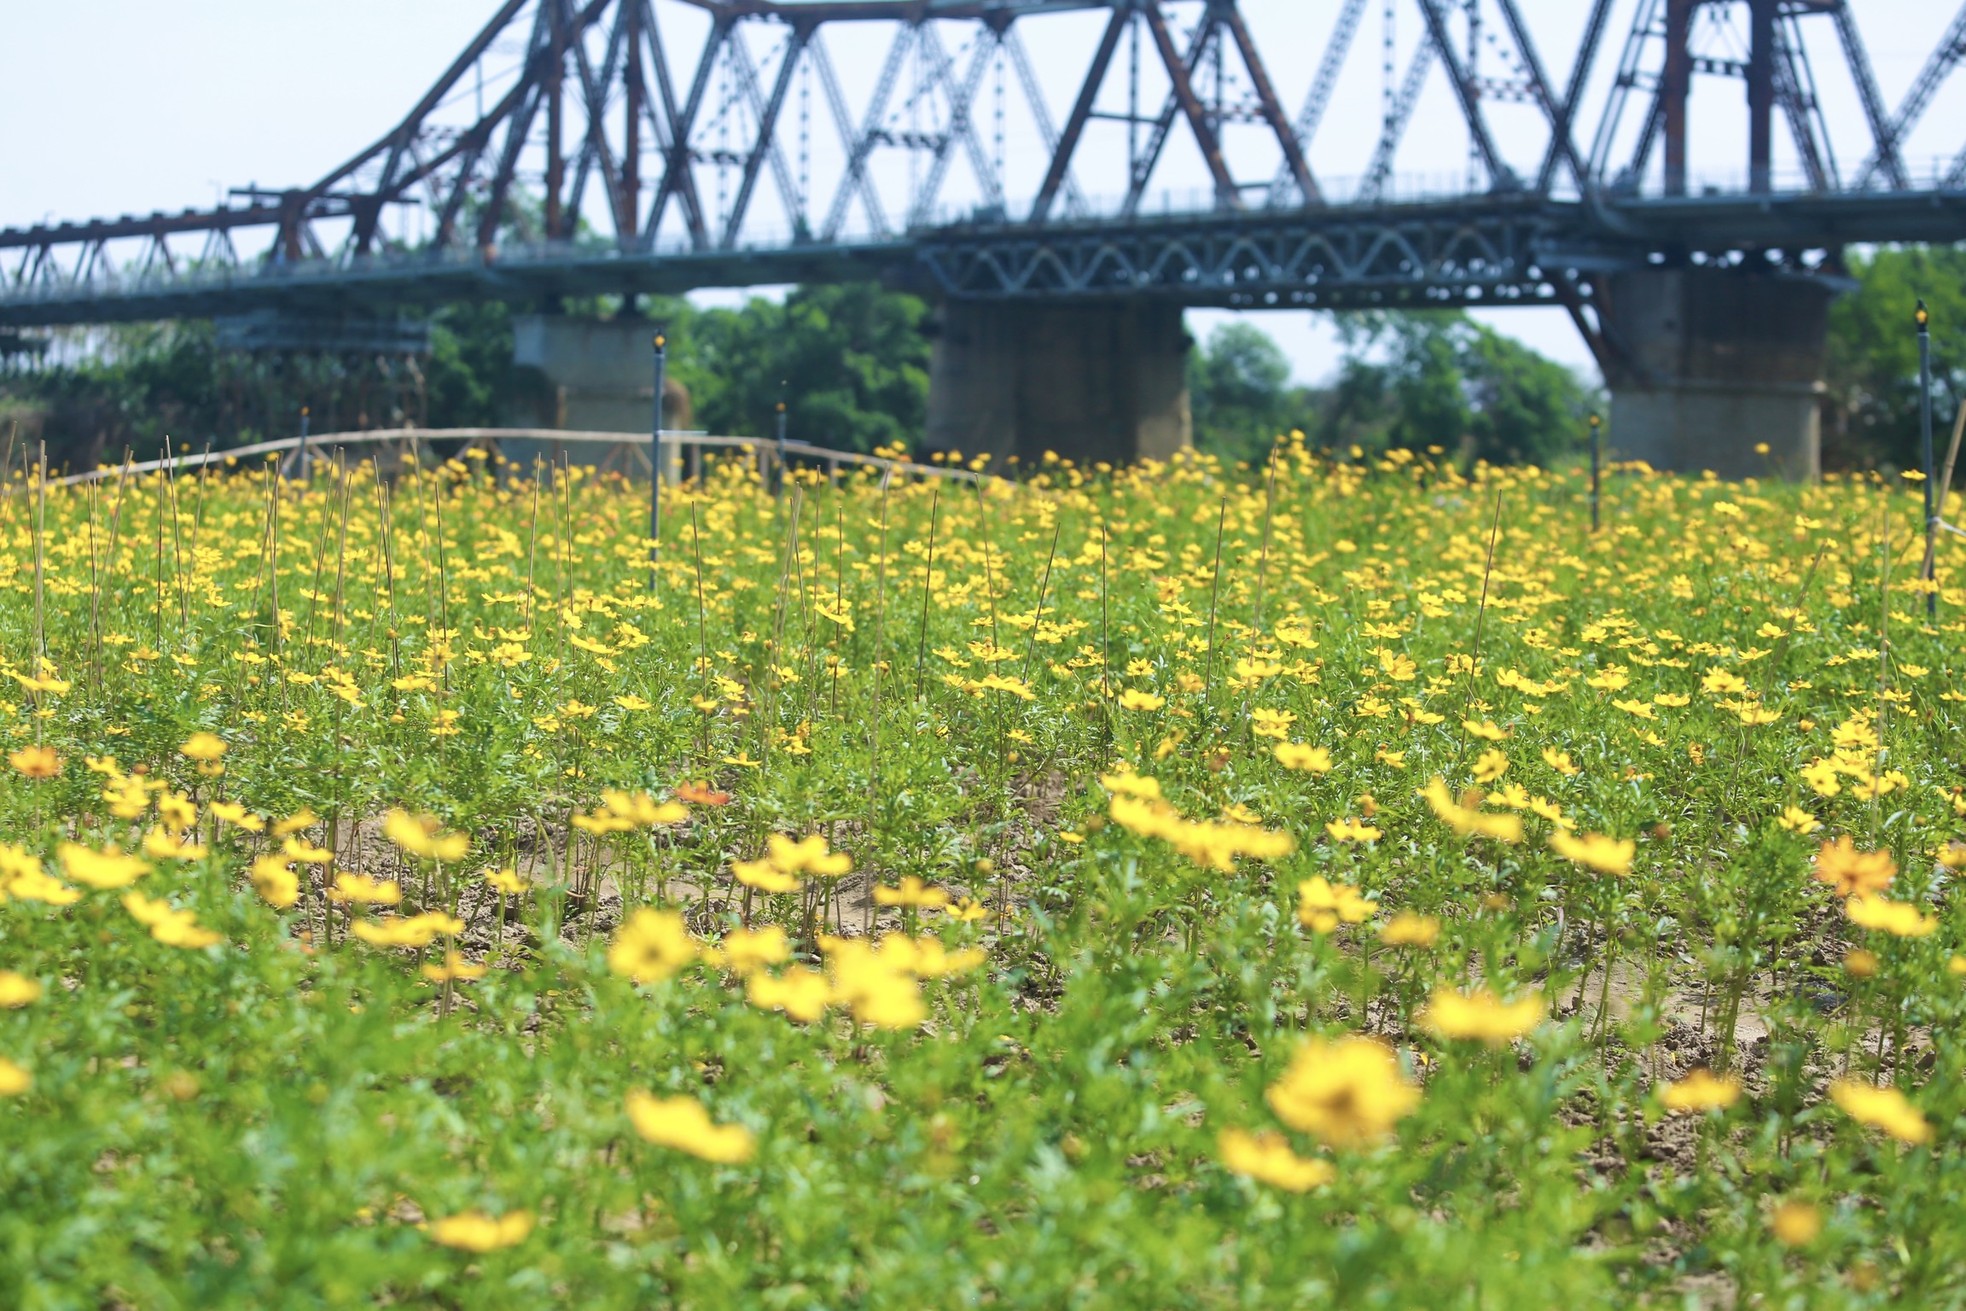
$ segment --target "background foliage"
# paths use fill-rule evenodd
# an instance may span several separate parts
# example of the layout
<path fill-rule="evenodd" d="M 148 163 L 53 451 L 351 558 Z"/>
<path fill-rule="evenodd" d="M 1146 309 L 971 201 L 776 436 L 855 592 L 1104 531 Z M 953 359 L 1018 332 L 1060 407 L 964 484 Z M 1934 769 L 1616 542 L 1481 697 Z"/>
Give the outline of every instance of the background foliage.
<path fill-rule="evenodd" d="M 235 445 L 294 432 L 301 404 L 314 406 L 314 431 L 414 423 L 428 427 L 485 426 L 506 421 L 540 381 L 512 363 L 512 309 L 493 304 L 448 306 L 433 314 L 433 354 L 412 366 L 338 357 L 251 355 L 222 350 L 208 322 L 118 326 L 66 342 L 72 361 L 0 378 L 0 424 L 22 418 L 30 432 L 45 432 L 55 461 L 76 465 L 114 458 L 128 445 L 141 457 L 158 452 L 167 433 L 181 445 Z M 1606 403 L 1596 385 L 1460 312 L 1356 314 L 1340 319 L 1344 357 L 1333 377 L 1314 387 L 1293 380 L 1288 359 L 1253 317 L 1218 327 L 1190 356 L 1190 382 L 1197 446 L 1233 460 L 1262 461 L 1276 436 L 1298 429 L 1322 449 L 1444 448 L 1458 458 L 1510 463 L 1558 461 L 1575 448 L 1584 414 Z M 698 308 L 679 298 L 648 298 L 634 311 L 670 326 L 674 375 L 691 391 L 697 426 L 728 433 L 770 435 L 781 396 L 788 403 L 791 435 L 853 450 L 912 440 L 925 422 L 930 354 L 925 301 L 870 285 L 797 287 L 781 302 L 756 297 L 736 308 Z M 1922 296 L 1934 313 L 1935 398 L 1941 430 L 1966 393 L 1966 252 L 1908 247 L 1871 252 L 1852 259 L 1853 289 L 1834 305 L 1824 420 L 1826 468 L 1906 467 L 1917 461 L 1917 356 L 1907 308 Z M 623 310 L 616 300 L 565 305 L 570 312 L 612 314 Z"/>

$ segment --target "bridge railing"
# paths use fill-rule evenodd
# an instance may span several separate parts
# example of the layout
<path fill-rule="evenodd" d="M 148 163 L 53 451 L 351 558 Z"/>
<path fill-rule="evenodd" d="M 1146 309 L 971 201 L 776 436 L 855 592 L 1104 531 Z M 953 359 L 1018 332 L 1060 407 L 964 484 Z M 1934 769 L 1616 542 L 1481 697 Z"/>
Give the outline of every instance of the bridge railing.
<path fill-rule="evenodd" d="M 380 457 L 421 458 L 421 448 L 429 442 L 460 443 L 459 450 L 494 447 L 503 441 L 604 448 L 593 466 L 648 477 L 659 465 L 650 458 L 650 438 L 647 434 L 526 428 L 471 428 L 429 429 L 399 428 L 296 436 L 223 449 L 208 449 L 161 459 L 104 466 L 50 481 L 54 485 L 76 485 L 99 480 L 236 462 L 257 457 L 277 457 L 283 476 L 339 448 L 375 447 Z M 664 456 L 693 456 L 696 469 L 706 451 L 731 452 L 754 461 L 762 475 L 776 462 L 804 461 L 825 467 L 830 480 L 844 469 L 877 469 L 884 479 L 900 476 L 976 481 L 985 476 L 965 468 L 928 464 L 833 449 L 805 442 L 665 430 L 660 436 Z M 662 459 L 668 481 L 676 476 L 679 460 Z"/>

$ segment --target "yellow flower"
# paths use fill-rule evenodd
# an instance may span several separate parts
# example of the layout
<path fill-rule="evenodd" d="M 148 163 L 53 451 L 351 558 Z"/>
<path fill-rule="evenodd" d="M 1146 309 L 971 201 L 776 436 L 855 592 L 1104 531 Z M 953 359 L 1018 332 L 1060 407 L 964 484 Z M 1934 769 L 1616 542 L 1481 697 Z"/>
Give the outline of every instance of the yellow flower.
<path fill-rule="evenodd" d="M 1295 742 L 1280 742 L 1273 749 L 1274 758 L 1285 767 L 1294 771 L 1321 774 L 1330 772 L 1335 765 L 1328 749 Z"/>
<path fill-rule="evenodd" d="M 1377 902 L 1364 897 L 1358 888 L 1348 885 L 1333 885 L 1321 874 L 1299 884 L 1300 899 L 1298 917 L 1302 924 L 1320 934 L 1329 934 L 1341 923 L 1352 924 L 1362 923 L 1376 912 Z"/>
<path fill-rule="evenodd" d="M 873 897 L 876 905 L 908 907 L 934 910 L 946 907 L 950 900 L 948 892 L 927 885 L 917 876 L 905 875 L 896 889 L 883 886 L 874 888 Z"/>
<path fill-rule="evenodd" d="M 1794 805 L 1785 806 L 1776 823 L 1785 830 L 1801 834 L 1807 834 L 1819 831 L 1822 825 L 1810 812 Z"/>
<path fill-rule="evenodd" d="M 382 828 L 385 837 L 409 855 L 434 861 L 455 863 L 468 855 L 469 838 L 460 833 L 442 833 L 437 819 L 429 816 L 413 816 L 401 809 L 392 809 L 386 814 Z"/>
<path fill-rule="evenodd" d="M 37 981 L 12 971 L 0 971 L 0 1009 L 17 1009 L 27 1006 L 41 997 L 43 989 Z"/>
<path fill-rule="evenodd" d="M 1927 937 L 1938 928 L 1938 918 L 1921 912 L 1914 903 L 1901 902 L 1859 893 L 1846 899 L 1844 909 L 1851 922 L 1867 929 L 1880 930 L 1901 938 Z"/>
<path fill-rule="evenodd" d="M 1417 1018 L 1422 1027 L 1439 1037 L 1452 1040 L 1477 1040 L 1497 1045 L 1522 1036 L 1535 1028 L 1546 1015 L 1546 1007 L 1540 996 L 1531 993 L 1506 1003 L 1487 988 L 1479 988 L 1466 994 L 1447 989 L 1435 989 L 1427 1006 Z"/>
<path fill-rule="evenodd" d="M 1920 1111 L 1896 1088 L 1873 1085 L 1849 1079 L 1838 1079 L 1830 1085 L 1830 1097 L 1844 1112 L 1860 1123 L 1880 1129 L 1905 1143 L 1918 1144 L 1929 1142 L 1933 1136 L 1933 1129 Z"/>
<path fill-rule="evenodd" d="M 783 963 L 791 957 L 790 945 L 784 929 L 777 924 L 758 929 L 738 929 L 727 934 L 718 947 L 723 964 L 740 976 L 753 974 L 767 966 Z"/>
<path fill-rule="evenodd" d="M 275 823 L 271 829 L 273 836 L 284 839 L 301 832 L 318 824 L 319 818 L 312 809 L 305 808 Z"/>
<path fill-rule="evenodd" d="M 81 894 L 46 873 L 39 858 L 14 844 L 0 843 L 0 903 L 11 897 L 26 901 L 37 901 L 52 905 L 69 905 L 79 900 Z"/>
<path fill-rule="evenodd" d="M 1896 873 L 1895 864 L 1888 852 L 1859 852 L 1848 835 L 1844 835 L 1822 845 L 1815 859 L 1815 878 L 1833 888 L 1837 895 L 1845 898 L 1859 894 L 1868 895 L 1880 892 L 1890 884 Z"/>
<path fill-rule="evenodd" d="M 478 1254 L 483 1254 L 517 1245 L 528 1237 L 535 1227 L 535 1216 L 528 1210 L 513 1210 L 495 1219 L 479 1209 L 432 1221 L 427 1229 L 432 1239 L 441 1245 Z"/>
<path fill-rule="evenodd" d="M 1834 764 L 1825 760 L 1819 760 L 1801 770 L 1801 776 L 1814 792 L 1823 797 L 1835 796 L 1842 790 Z"/>
<path fill-rule="evenodd" d="M 315 846 L 294 836 L 287 836 L 281 845 L 281 854 L 286 860 L 315 865 L 327 865 L 334 860 L 334 853 L 329 849 Z"/>
<path fill-rule="evenodd" d="M 394 881 L 376 879 L 358 873 L 338 872 L 328 897 L 331 902 L 384 905 L 398 905 L 401 900 L 400 886 Z"/>
<path fill-rule="evenodd" d="M 528 885 L 525 879 L 514 869 L 507 868 L 489 871 L 485 875 L 486 882 L 497 892 L 508 895 L 522 895 L 527 889 Z"/>
<path fill-rule="evenodd" d="M 1165 699 L 1158 695 L 1128 687 L 1119 698 L 1119 703 L 1124 710 L 1153 711 L 1161 709 L 1165 703 Z"/>
<path fill-rule="evenodd" d="M 192 949 L 201 949 L 222 942 L 221 935 L 198 926 L 192 911 L 172 907 L 167 901 L 147 897 L 140 892 L 125 893 L 121 900 L 124 907 L 138 922 L 146 926 L 154 939 L 166 945 Z"/>
<path fill-rule="evenodd" d="M 1684 1078 L 1664 1086 L 1660 1091 L 1661 1102 L 1669 1111 L 1682 1114 L 1701 1113 L 1714 1110 L 1724 1110 L 1735 1104 L 1741 1093 L 1741 1082 L 1733 1076 L 1716 1076 L 1706 1069 L 1696 1069 Z"/>
<path fill-rule="evenodd" d="M 796 875 L 781 872 L 767 857 L 752 861 L 734 861 L 731 866 L 732 872 L 740 883 L 766 893 L 783 894 L 796 892 L 804 885 Z"/>
<path fill-rule="evenodd" d="M 573 820 L 575 827 L 596 834 L 624 832 L 682 822 L 689 817 L 687 807 L 676 801 L 659 803 L 647 793 L 605 789 L 602 794 L 602 805 L 590 814 L 576 815 Z"/>
<path fill-rule="evenodd" d="M 608 966 L 613 973 L 640 983 L 658 982 L 669 978 L 699 957 L 700 946 L 688 931 L 682 914 L 672 910 L 659 910 L 643 907 L 638 909 L 617 930 L 608 952 Z"/>
<path fill-rule="evenodd" d="M 209 808 L 210 813 L 221 822 L 248 832 L 257 833 L 265 830 L 265 820 L 238 804 L 225 802 L 215 802 Z"/>
<path fill-rule="evenodd" d="M 1379 827 L 1366 824 L 1356 819 L 1345 818 L 1325 823 L 1325 828 L 1328 834 L 1334 841 L 1370 843 L 1375 842 L 1384 835 Z"/>
<path fill-rule="evenodd" d="M 1477 782 L 1485 784 L 1493 782 L 1501 777 L 1509 769 L 1510 761 L 1506 753 L 1498 749 L 1490 749 L 1482 753 L 1477 759 L 1473 769 L 1473 775 Z"/>
<path fill-rule="evenodd" d="M 1787 1247 L 1803 1247 L 1809 1245 L 1821 1234 L 1823 1219 L 1817 1207 L 1805 1201 L 1790 1199 L 1779 1203 L 1770 1215 L 1769 1225 L 1777 1240 Z"/>
<path fill-rule="evenodd" d="M 5 1058 L 0 1058 L 0 1097 L 19 1096 L 31 1089 L 33 1081 L 31 1073 L 26 1069 Z"/>
<path fill-rule="evenodd" d="M 1478 739 L 1490 741 L 1501 741 L 1507 739 L 1512 734 L 1487 720 L 1464 719 L 1461 727 L 1470 735 Z"/>
<path fill-rule="evenodd" d="M 228 751 L 228 744 L 216 735 L 206 731 L 193 732 L 179 748 L 179 753 L 186 758 L 201 763 L 217 762 Z"/>
<path fill-rule="evenodd" d="M 803 966 L 794 966 L 776 976 L 762 972 L 750 974 L 746 980 L 746 999 L 752 1006 L 765 1010 L 782 1010 L 793 1019 L 808 1023 L 816 1022 L 822 1017 L 832 994 L 831 986 L 823 973 Z"/>
<path fill-rule="evenodd" d="M 289 909 L 297 902 L 299 893 L 299 880 L 284 856 L 273 853 L 267 853 L 255 858 L 250 870 L 251 881 L 258 894 L 270 905 L 278 909 Z"/>
<path fill-rule="evenodd" d="M 1555 852 L 1569 861 L 1606 874 L 1621 876 L 1628 874 L 1636 850 L 1635 841 L 1627 839 L 1622 840 L 1599 834 L 1586 834 L 1574 836 L 1559 830 L 1550 834 L 1549 845 Z"/>
<path fill-rule="evenodd" d="M 986 918 L 989 912 L 985 905 L 973 898 L 964 898 L 947 908 L 948 917 L 960 923 L 972 923 Z"/>
<path fill-rule="evenodd" d="M 641 1090 L 631 1090 L 626 1097 L 626 1111 L 637 1133 L 646 1141 L 677 1150 L 713 1163 L 733 1165 L 751 1161 L 757 1149 L 753 1133 L 739 1124 L 715 1124 L 699 1100 L 686 1095 L 661 1099 Z"/>
<path fill-rule="evenodd" d="M 771 834 L 767 844 L 767 858 L 776 869 L 786 874 L 805 873 L 818 877 L 835 878 L 850 872 L 852 865 L 851 858 L 845 853 L 830 853 L 825 837 L 816 833 L 796 842 L 780 834 Z"/>
<path fill-rule="evenodd" d="M 1380 927 L 1379 934 L 1381 941 L 1391 946 L 1405 946 L 1430 947 L 1437 939 L 1442 925 L 1437 918 L 1408 911 L 1400 911 Z"/>
<path fill-rule="evenodd" d="M 1134 833 L 1166 841 L 1199 866 L 1226 873 L 1232 871 L 1238 855 L 1260 860 L 1274 860 L 1294 850 L 1294 840 L 1286 833 L 1269 831 L 1243 823 L 1196 822 L 1187 820 L 1167 804 L 1124 794 L 1112 797 L 1108 811 L 1114 822 Z"/>
<path fill-rule="evenodd" d="M 1737 695 L 1747 690 L 1747 682 L 1730 671 L 1716 668 L 1708 673 L 1702 680 L 1702 690 L 1713 695 Z"/>
<path fill-rule="evenodd" d="M 142 844 L 144 853 L 153 858 L 186 861 L 195 861 L 203 858 L 208 852 L 204 845 L 186 841 L 171 832 L 168 828 L 159 827 L 146 831 Z"/>
<path fill-rule="evenodd" d="M 113 849 L 98 851 L 65 840 L 58 845 L 57 852 L 64 871 L 72 881 L 97 889 L 125 888 L 150 871 L 150 866 L 136 857 Z"/>
<path fill-rule="evenodd" d="M 1252 1133 L 1232 1128 L 1223 1131 L 1218 1140 L 1218 1153 L 1224 1166 L 1233 1172 L 1290 1192 L 1303 1192 L 1330 1182 L 1336 1175 L 1335 1168 L 1327 1161 L 1298 1157 L 1280 1134 L 1270 1131 Z"/>
<path fill-rule="evenodd" d="M 398 947 L 420 949 L 427 946 L 439 936 L 453 936 L 464 931 L 464 922 L 441 911 L 430 911 L 407 917 L 394 917 L 373 921 L 358 921 L 351 927 L 354 936 L 371 945 L 381 947 Z"/>
<path fill-rule="evenodd" d="M 1567 777 L 1573 777 L 1582 771 L 1573 763 L 1569 753 L 1547 746 L 1541 753 L 1544 761 L 1550 768 Z"/>
<path fill-rule="evenodd" d="M 1334 1042 L 1311 1037 L 1300 1044 L 1283 1076 L 1267 1090 L 1266 1099 L 1277 1116 L 1292 1128 L 1314 1136 L 1330 1146 L 1341 1148 L 1365 1145 L 1390 1133 L 1396 1123 L 1417 1108 L 1421 1091 L 1403 1076 L 1394 1053 L 1378 1042 L 1360 1037 L 1347 1037 Z"/>
<path fill-rule="evenodd" d="M 473 981 L 487 973 L 487 967 L 481 964 L 473 964 L 455 950 L 450 950 L 445 953 L 443 964 L 426 964 L 422 966 L 423 977 L 435 983 L 454 981 Z"/>
<path fill-rule="evenodd" d="M 30 779 L 45 779 L 57 776 L 61 769 L 61 758 L 52 748 L 40 745 L 31 745 L 9 753 L 7 757 L 8 763 L 16 772 Z"/>
<path fill-rule="evenodd" d="M 1435 777 L 1419 794 L 1427 800 L 1437 817 L 1463 835 L 1484 836 L 1511 843 L 1521 842 L 1523 831 L 1520 818 L 1512 814 L 1488 814 L 1454 798 L 1441 778 Z"/>

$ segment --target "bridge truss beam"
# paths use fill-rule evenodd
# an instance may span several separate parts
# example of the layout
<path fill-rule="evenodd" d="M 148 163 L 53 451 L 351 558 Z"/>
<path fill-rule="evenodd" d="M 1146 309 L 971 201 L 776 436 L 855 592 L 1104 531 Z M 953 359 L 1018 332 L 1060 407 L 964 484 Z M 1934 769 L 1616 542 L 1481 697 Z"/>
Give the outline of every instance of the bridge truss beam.
<path fill-rule="evenodd" d="M 1753 90 L 1754 152 L 1744 189 L 1784 203 L 1735 213 L 1730 253 L 1751 257 L 1790 195 L 1861 200 L 1811 239 L 1881 241 L 1903 226 L 1897 200 L 1924 195 L 1944 217 L 1966 177 L 1966 149 L 1937 186 L 1914 187 L 1905 144 L 1966 52 L 1966 8 L 1894 113 L 1886 113 L 1850 0 L 1589 0 L 1578 44 L 1557 61 L 1520 0 L 1383 0 L 1384 111 L 1362 180 L 1347 191 L 1327 161 L 1317 133 L 1379 7 L 1362 0 L 1338 2 L 1300 113 L 1292 120 L 1259 38 L 1265 0 L 494 0 L 488 21 L 395 127 L 308 187 L 239 190 L 214 209 L 0 230 L 0 322 L 31 326 L 278 304 L 389 305 L 467 296 L 539 297 L 882 273 L 987 295 L 1076 296 L 1128 280 L 1201 303 L 1229 303 L 1239 259 L 1263 268 L 1261 294 L 1366 296 L 1547 299 L 1512 274 L 1529 238 L 1497 215 L 1557 214 L 1603 247 L 1675 258 L 1712 247 L 1711 210 L 1687 211 L 1674 232 L 1632 205 L 1689 193 L 1687 95 L 1694 76 L 1744 78 Z M 1422 134 L 1465 133 L 1473 167 L 1451 201 L 1467 218 L 1413 217 L 1395 168 L 1418 115 Z M 1026 47 L 1074 17 L 1096 41 L 1077 84 L 1045 86 Z M 1614 6 L 1635 16 L 1602 106 L 1590 90 Z M 1206 178 L 1207 191 L 1173 227 L 1150 214 L 1183 166 Z M 1819 90 L 1828 60 L 1848 74 L 1864 114 L 1832 124 Z M 1042 161 L 1020 182 L 1005 140 L 1012 117 L 1043 145 Z M 877 74 L 856 83 L 843 76 L 835 49 L 851 41 Z M 1755 38 L 1745 60 L 1722 39 L 1745 13 Z M 1801 181 L 1772 175 L 1779 124 Z M 1510 112 L 1533 130 L 1502 134 L 1492 124 Z M 1094 201 L 1098 176 L 1114 182 L 1112 203 Z"/>

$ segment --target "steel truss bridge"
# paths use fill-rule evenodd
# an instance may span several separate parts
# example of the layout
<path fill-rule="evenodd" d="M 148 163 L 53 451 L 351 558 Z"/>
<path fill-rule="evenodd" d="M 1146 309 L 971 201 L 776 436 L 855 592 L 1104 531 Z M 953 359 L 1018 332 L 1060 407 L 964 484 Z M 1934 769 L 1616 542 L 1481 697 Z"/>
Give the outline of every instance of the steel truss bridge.
<path fill-rule="evenodd" d="M 1853 0 L 506 0 L 396 126 L 309 186 L 236 189 L 219 207 L 0 230 L 0 329 L 185 316 L 370 316 L 470 297 L 538 303 L 565 296 L 869 278 L 963 299 L 1139 297 L 1230 307 L 1553 304 L 1567 307 L 1601 358 L 1616 348 L 1596 311 L 1609 273 L 1677 263 L 1833 271 L 1846 244 L 1966 238 L 1966 127 L 1927 115 L 1966 58 L 1966 6 L 1947 26 L 1916 78 L 1888 95 L 1874 74 Z M 1416 186 L 1400 162 L 1448 136 L 1467 147 L 1453 176 Z M 1282 22 L 1313 23 L 1315 44 L 1272 48 L 1263 34 Z"/>

